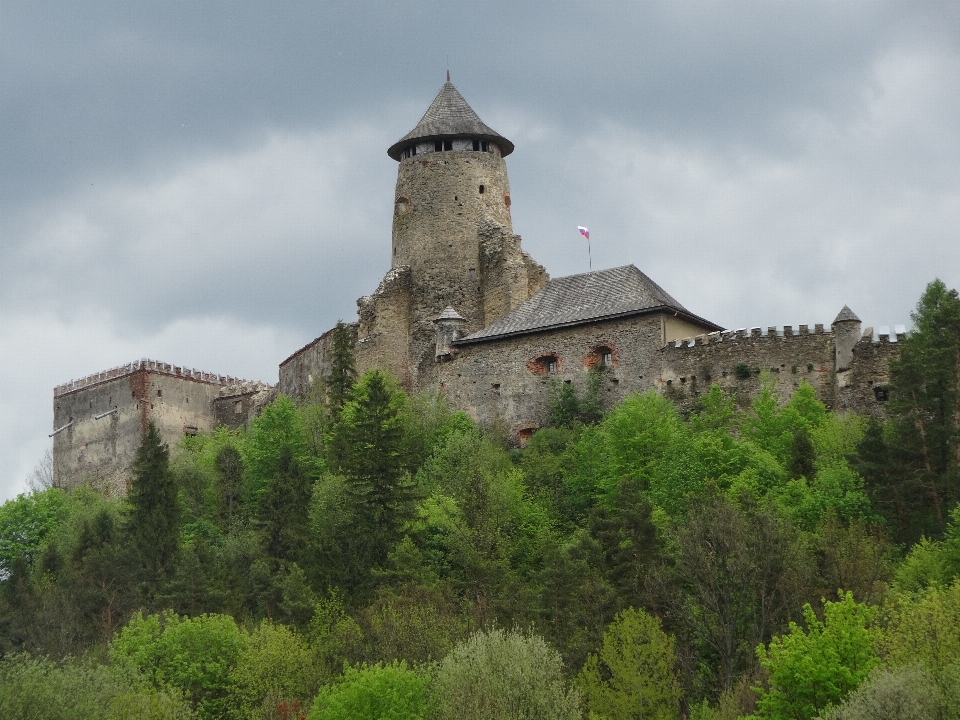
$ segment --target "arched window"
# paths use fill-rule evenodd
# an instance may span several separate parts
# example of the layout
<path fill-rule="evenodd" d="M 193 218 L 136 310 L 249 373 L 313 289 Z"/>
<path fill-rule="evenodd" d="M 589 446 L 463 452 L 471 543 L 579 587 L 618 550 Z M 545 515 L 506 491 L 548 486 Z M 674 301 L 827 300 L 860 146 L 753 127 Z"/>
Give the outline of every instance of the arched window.
<path fill-rule="evenodd" d="M 600 345 L 591 349 L 584 359 L 584 366 L 590 369 L 597 367 L 604 369 L 614 367 L 617 359 L 612 347 L 605 345 Z"/>
<path fill-rule="evenodd" d="M 548 353 L 539 356 L 527 363 L 527 367 L 531 372 L 541 375 L 547 375 L 560 372 L 562 368 L 562 360 L 556 353 Z"/>

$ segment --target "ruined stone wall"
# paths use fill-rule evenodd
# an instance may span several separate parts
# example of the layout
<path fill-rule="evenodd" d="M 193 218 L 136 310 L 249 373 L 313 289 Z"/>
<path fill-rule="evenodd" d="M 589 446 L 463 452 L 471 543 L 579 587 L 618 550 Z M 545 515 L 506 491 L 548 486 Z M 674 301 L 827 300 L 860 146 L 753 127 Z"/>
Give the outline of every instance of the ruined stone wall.
<path fill-rule="evenodd" d="M 522 250 L 520 237 L 492 221 L 481 222 L 479 229 L 480 246 L 479 291 L 482 297 L 482 326 L 488 326 L 522 303 L 546 284 L 548 276 L 544 268 L 535 262 L 531 256 Z"/>
<path fill-rule="evenodd" d="M 302 398 L 309 392 L 315 381 L 329 375 L 331 367 L 330 353 L 332 345 L 332 338 L 335 328 L 332 328 L 313 341 L 294 353 L 280 364 L 278 391 L 291 398 Z M 358 323 L 354 322 L 347 325 L 355 341 L 357 340 Z"/>
<path fill-rule="evenodd" d="M 164 442 L 173 447 L 184 435 L 213 429 L 216 424 L 213 406 L 220 389 L 238 382 L 235 378 L 201 372 L 154 361 L 144 360 L 60 386 L 54 390 L 54 430 L 73 422 L 71 426 L 53 436 L 54 483 L 69 490 L 87 482 L 99 490 L 114 495 L 124 495 L 128 489 L 133 462 L 148 422 L 154 422 Z M 97 416 L 115 409 L 111 414 L 97 420 Z"/>
<path fill-rule="evenodd" d="M 874 340 L 872 328 L 868 328 L 853 348 L 853 357 L 848 371 L 838 373 L 836 406 L 841 410 L 850 410 L 859 414 L 868 414 L 880 420 L 885 418 L 884 408 L 890 380 L 889 367 L 890 360 L 898 355 L 901 342 L 905 339 L 905 333 L 891 335 L 883 332 Z"/>
<path fill-rule="evenodd" d="M 355 348 L 356 367 L 359 375 L 374 367 L 390 372 L 407 388 L 414 384 L 415 371 L 411 362 L 413 285 L 410 268 L 402 265 L 388 272 L 373 295 L 361 297 L 358 302 L 357 342 Z"/>
<path fill-rule="evenodd" d="M 213 402 L 214 427 L 222 426 L 231 430 L 235 430 L 246 425 L 260 414 L 265 406 L 277 398 L 279 389 L 260 382 L 249 382 L 219 389 L 217 397 Z"/>
<path fill-rule="evenodd" d="M 542 426 L 546 422 L 551 400 L 551 384 L 573 382 L 581 392 L 585 389 L 588 369 L 602 359 L 601 349 L 608 349 L 612 357 L 612 366 L 605 372 L 601 390 L 605 409 L 611 407 L 632 392 L 656 388 L 660 371 L 658 351 L 662 331 L 660 314 L 651 314 L 611 320 L 473 344 L 459 345 L 456 360 L 438 364 L 437 386 L 454 409 L 465 411 L 481 424 L 504 427 L 515 440 L 526 430 Z"/>
<path fill-rule="evenodd" d="M 484 425 L 504 427 L 516 441 L 522 439 L 525 431 L 542 426 L 546 422 L 551 400 L 551 383 L 573 382 L 581 393 L 586 387 L 587 371 L 609 351 L 612 363 L 603 373 L 602 394 L 605 410 L 631 393 L 655 389 L 686 410 L 693 408 L 698 398 L 715 383 L 745 408 L 760 392 L 764 382 L 772 382 L 781 401 L 786 401 L 804 380 L 813 387 L 819 400 L 831 409 L 850 410 L 883 418 L 883 387 L 889 381 L 887 365 L 898 345 L 883 338 L 874 343 L 871 330 L 855 345 L 853 365 L 840 388 L 836 371 L 834 334 L 817 324 L 812 331 L 808 326 L 730 331 L 660 344 L 665 315 L 652 314 L 606 321 L 480 343 L 458 345 L 455 360 L 438 364 L 437 386 L 454 409 L 463 410 Z"/>
<path fill-rule="evenodd" d="M 782 400 L 788 399 L 804 379 L 814 388 L 820 401 L 829 407 L 835 405 L 835 346 L 833 333 L 818 324 L 811 333 L 808 326 L 776 328 L 727 331 L 669 342 L 659 353 L 662 359 L 661 390 L 681 403 L 695 399 L 702 392 L 709 389 L 710 383 L 717 383 L 726 393 L 733 394 L 745 405 L 760 392 L 763 381 L 772 380 L 776 392 Z M 743 378 L 744 370 L 750 374 Z"/>

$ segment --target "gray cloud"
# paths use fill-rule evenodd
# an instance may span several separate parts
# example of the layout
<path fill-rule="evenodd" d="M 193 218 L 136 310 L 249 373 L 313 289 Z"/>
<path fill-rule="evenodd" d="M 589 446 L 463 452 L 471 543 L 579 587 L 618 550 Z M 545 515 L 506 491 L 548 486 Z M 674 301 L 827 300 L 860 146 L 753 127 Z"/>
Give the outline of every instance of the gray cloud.
<path fill-rule="evenodd" d="M 960 72 L 960 9 L 938 3 L 827 2 L 553 3 L 259 3 L 181 0 L 150 5 L 105 2 L 62 4 L 56 14 L 31 3 L 5 3 L 0 31 L 2 160 L 0 170 L 0 447 L 0 499 L 14 494 L 48 442 L 52 385 L 142 356 L 274 382 L 278 362 L 341 318 L 353 317 L 356 297 L 372 290 L 387 267 L 394 168 L 384 149 L 413 126 L 441 84 L 448 53 L 454 81 L 484 120 L 517 143 L 510 164 L 515 230 L 554 276 L 585 270 L 586 255 L 575 225 L 592 227 L 595 268 L 635 262 L 695 312 L 728 326 L 827 322 L 848 302 L 869 325 L 905 322 L 925 283 L 938 274 L 953 287 L 960 285 L 960 146 L 960 104 L 953 80 Z"/>

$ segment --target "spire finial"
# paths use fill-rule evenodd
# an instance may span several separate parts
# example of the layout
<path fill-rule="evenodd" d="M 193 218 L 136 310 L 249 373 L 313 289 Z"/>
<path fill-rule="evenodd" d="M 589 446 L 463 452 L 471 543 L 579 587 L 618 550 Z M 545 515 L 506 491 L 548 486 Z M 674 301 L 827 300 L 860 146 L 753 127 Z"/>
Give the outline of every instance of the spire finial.
<path fill-rule="evenodd" d="M 446 74 L 446 81 L 449 82 L 450 82 L 450 73 L 449 69 L 447 69 Z"/>

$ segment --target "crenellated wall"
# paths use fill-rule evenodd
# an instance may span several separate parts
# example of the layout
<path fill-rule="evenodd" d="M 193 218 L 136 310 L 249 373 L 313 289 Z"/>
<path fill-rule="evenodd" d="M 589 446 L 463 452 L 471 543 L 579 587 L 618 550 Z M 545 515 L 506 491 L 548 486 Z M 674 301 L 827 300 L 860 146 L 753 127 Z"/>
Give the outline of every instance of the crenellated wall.
<path fill-rule="evenodd" d="M 152 360 L 141 360 L 58 386 L 54 392 L 54 430 L 53 439 L 54 483 L 69 490 L 87 482 L 104 493 L 116 495 L 126 494 L 137 449 L 149 421 L 156 425 L 164 442 L 172 447 L 185 435 L 216 428 L 215 402 L 232 394 L 247 392 L 252 384 L 227 376 L 199 371 Z M 244 423 L 255 409 L 251 403 L 244 415 Z M 270 388 L 258 382 L 260 390 Z"/>

